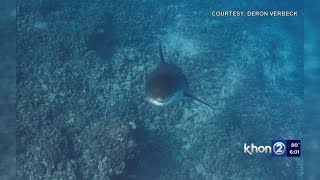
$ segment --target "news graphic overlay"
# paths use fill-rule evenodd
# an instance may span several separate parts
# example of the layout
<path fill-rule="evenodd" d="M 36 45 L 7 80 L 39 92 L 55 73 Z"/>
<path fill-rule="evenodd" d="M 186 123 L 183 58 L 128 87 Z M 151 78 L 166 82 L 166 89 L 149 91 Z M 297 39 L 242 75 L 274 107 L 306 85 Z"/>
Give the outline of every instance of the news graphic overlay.
<path fill-rule="evenodd" d="M 287 155 L 286 151 L 287 141 L 285 140 L 273 140 L 272 143 L 272 156 L 277 157 L 286 157 Z"/>
<path fill-rule="evenodd" d="M 301 156 L 301 152 L 300 150 L 301 144 L 300 140 L 287 140 L 287 157 L 299 157 Z"/>
<path fill-rule="evenodd" d="M 301 141 L 299 140 L 273 140 L 272 143 L 272 156 L 275 157 L 300 157 L 300 153 L 301 153 L 300 149 L 301 145 Z"/>
<path fill-rule="evenodd" d="M 272 144 L 271 146 L 267 145 L 256 145 L 253 143 L 250 144 L 244 143 L 243 150 L 244 153 L 249 155 L 252 156 L 255 154 L 270 154 L 274 157 L 300 157 L 301 155 L 301 140 L 272 140 Z"/>

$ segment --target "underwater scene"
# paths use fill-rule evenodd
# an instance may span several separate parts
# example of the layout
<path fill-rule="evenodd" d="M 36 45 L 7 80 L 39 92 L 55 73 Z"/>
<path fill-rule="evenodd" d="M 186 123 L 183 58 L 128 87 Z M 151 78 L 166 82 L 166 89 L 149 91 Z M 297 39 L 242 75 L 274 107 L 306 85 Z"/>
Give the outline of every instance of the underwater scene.
<path fill-rule="evenodd" d="M 16 25 L 15 2 L 8 0 L 1 0 L 0 3 L 0 180 L 12 180 L 16 178 L 16 138 L 15 134 L 16 124 L 16 116 L 15 112 L 16 106 L 16 100 L 15 96 L 16 88 L 16 83 L 15 76 L 16 72 L 15 65 L 16 41 L 15 37 L 16 33 Z"/>
<path fill-rule="evenodd" d="M 17 19 L 16 116 L 16 133 L 17 179 L 63 179 L 115 180 L 119 179 L 154 180 L 268 179 L 304 179 L 303 148 L 301 157 L 274 157 L 267 153 L 248 154 L 244 152 L 244 144 L 271 145 L 272 140 L 303 139 L 304 106 L 304 35 L 303 2 L 296 0 L 234 0 L 230 1 L 214 0 L 132 0 L 128 1 L 110 0 L 17 0 Z M 299 15 L 286 17 L 258 16 L 231 16 L 222 13 L 215 17 L 212 12 L 239 11 L 275 11 L 279 10 L 297 11 Z"/>

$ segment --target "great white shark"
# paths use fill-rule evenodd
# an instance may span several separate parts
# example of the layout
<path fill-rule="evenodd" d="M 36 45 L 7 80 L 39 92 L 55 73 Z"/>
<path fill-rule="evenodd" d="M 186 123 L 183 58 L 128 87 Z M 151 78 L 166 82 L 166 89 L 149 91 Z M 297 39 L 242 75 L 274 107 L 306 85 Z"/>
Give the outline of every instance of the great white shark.
<path fill-rule="evenodd" d="M 188 82 L 186 77 L 178 66 L 171 64 L 165 62 L 161 46 L 161 43 L 159 43 L 159 52 L 160 60 L 159 64 L 154 71 L 151 72 L 147 77 L 145 89 L 145 93 L 148 101 L 152 104 L 158 106 L 166 106 L 174 104 L 181 100 L 184 97 L 188 97 L 193 99 L 211 108 L 211 109 L 215 109 L 214 107 L 200 99 L 188 93 Z"/>

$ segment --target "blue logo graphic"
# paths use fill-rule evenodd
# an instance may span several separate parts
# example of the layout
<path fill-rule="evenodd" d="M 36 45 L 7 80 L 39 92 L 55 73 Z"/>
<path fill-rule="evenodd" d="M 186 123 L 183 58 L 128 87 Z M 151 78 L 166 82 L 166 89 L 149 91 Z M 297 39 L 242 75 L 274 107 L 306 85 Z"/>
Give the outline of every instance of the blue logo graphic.
<path fill-rule="evenodd" d="M 285 140 L 273 140 L 272 143 L 272 156 L 275 157 L 286 157 L 287 155 L 287 141 Z"/>

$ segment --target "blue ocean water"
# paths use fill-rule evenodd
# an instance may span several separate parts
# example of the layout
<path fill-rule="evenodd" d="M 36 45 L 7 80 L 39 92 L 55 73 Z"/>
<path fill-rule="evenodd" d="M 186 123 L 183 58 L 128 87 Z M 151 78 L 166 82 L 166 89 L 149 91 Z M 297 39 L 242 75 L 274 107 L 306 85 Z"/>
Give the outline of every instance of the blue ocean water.
<path fill-rule="evenodd" d="M 15 151 L 16 147 L 15 136 L 15 129 L 16 125 L 15 118 L 15 99 L 16 101 L 15 92 L 16 92 L 15 75 L 16 70 L 15 67 L 15 55 L 16 49 L 15 40 L 15 2 L 9 1 L 1 1 L 0 6 L 0 72 L 0 179 L 6 179 L 10 180 L 15 178 L 16 172 L 16 160 Z"/>
<path fill-rule="evenodd" d="M 268 154 L 255 154 L 251 156 L 243 152 L 243 144 L 271 145 L 273 139 L 303 139 L 305 135 L 302 128 L 304 123 L 304 18 L 303 3 L 296 0 L 217 1 L 166 1 L 104 1 L 94 0 L 76 1 L 72 0 L 56 1 L 51 0 L 29 1 L 19 0 L 17 8 L 17 161 L 17 179 L 220 179 L 302 179 L 305 174 L 303 158 L 275 158 Z M 173 106 L 157 107 L 150 104 L 145 100 L 145 82 L 147 77 L 158 64 L 158 44 L 161 40 L 163 47 L 165 60 L 180 67 L 188 79 L 190 93 L 216 107 L 215 112 L 201 104 L 186 98 Z M 291 10 L 298 11 L 299 15 L 295 17 L 212 17 L 212 11 L 229 11 L 229 10 L 252 11 Z"/>
<path fill-rule="evenodd" d="M 306 139 L 305 166 L 305 177 L 311 179 L 317 179 L 320 175 L 320 171 L 316 167 L 319 161 L 319 156 L 318 156 L 320 149 L 319 134 L 320 128 L 319 117 L 320 119 L 319 108 L 319 102 L 320 97 L 319 92 L 320 84 L 319 80 L 320 74 L 320 65 L 317 57 L 320 55 L 318 49 L 320 44 L 319 43 L 319 28 L 315 28 L 319 26 L 319 22 L 317 20 L 319 17 L 319 13 L 317 13 L 316 7 L 319 6 L 319 2 L 305 1 L 305 7 L 309 9 L 306 12 L 305 20 L 304 24 L 305 28 L 304 36 L 305 42 L 304 51 L 305 49 L 304 57 L 305 63 L 304 67 L 305 73 L 305 122 L 304 131 L 306 135 L 305 141 Z"/>

